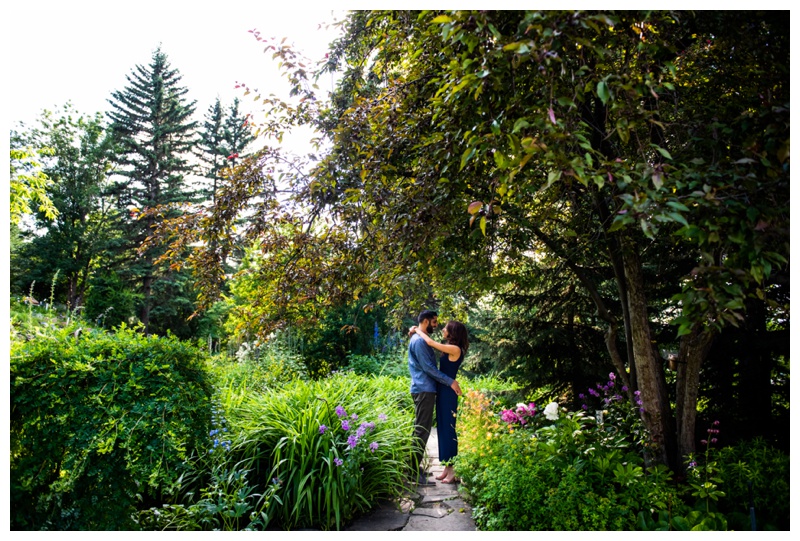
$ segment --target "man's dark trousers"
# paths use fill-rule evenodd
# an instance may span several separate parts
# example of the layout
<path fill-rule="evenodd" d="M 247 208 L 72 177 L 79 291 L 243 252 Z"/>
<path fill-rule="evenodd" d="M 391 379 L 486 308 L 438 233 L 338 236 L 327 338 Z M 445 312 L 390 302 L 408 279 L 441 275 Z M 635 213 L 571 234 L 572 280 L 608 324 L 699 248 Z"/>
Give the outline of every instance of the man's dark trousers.
<path fill-rule="evenodd" d="M 436 392 L 422 392 L 420 393 L 412 393 L 412 397 L 415 407 L 414 448 L 412 455 L 412 467 L 416 467 L 421 469 L 420 466 L 429 437 L 433 420 L 433 416 L 436 399 Z"/>

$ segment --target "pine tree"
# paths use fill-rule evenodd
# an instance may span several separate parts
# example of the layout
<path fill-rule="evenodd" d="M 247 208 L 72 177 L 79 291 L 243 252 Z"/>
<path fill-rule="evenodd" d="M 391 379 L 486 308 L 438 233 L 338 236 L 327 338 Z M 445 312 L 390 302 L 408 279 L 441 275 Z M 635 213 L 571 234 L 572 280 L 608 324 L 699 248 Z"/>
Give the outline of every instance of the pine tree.
<path fill-rule="evenodd" d="M 118 173 L 124 179 L 117 184 L 115 192 L 120 206 L 128 211 L 125 225 L 131 248 L 138 247 L 151 231 L 157 219 L 153 214 L 137 219 L 139 211 L 157 206 L 191 201 L 195 195 L 189 190 L 185 175 L 192 171 L 187 157 L 196 142 L 194 133 L 197 123 L 190 120 L 195 108 L 195 101 L 188 102 L 185 96 L 188 90 L 180 85 L 181 76 L 177 70 L 171 68 L 166 55 L 159 47 L 153 54 L 150 66 L 137 65 L 127 77 L 128 84 L 122 91 L 114 91 L 109 102 L 113 109 L 107 113 L 111 121 L 110 130 L 117 146 L 118 162 L 121 167 Z M 140 281 L 143 298 L 140 319 L 148 333 L 152 304 L 152 287 L 157 275 L 161 274 L 152 262 L 158 257 L 157 249 L 149 249 L 128 269 L 132 276 Z"/>
<path fill-rule="evenodd" d="M 221 179 L 221 170 L 227 166 L 227 143 L 225 135 L 223 108 L 218 97 L 207 111 L 200 135 L 197 155 L 203 165 L 202 170 L 202 175 L 211 181 L 208 186 L 203 192 L 202 200 L 214 202 L 217 188 Z"/>
<path fill-rule="evenodd" d="M 203 192 L 203 200 L 214 202 L 217 189 L 222 183 L 224 176 L 224 169 L 235 166 L 237 158 L 244 157 L 246 147 L 255 139 L 248 126 L 246 117 L 240 114 L 238 98 L 234 99 L 233 105 L 228 109 L 227 115 L 224 114 L 219 98 L 207 110 L 200 137 L 198 157 L 204 165 L 203 176 L 210 180 L 208 187 Z"/>
<path fill-rule="evenodd" d="M 246 116 L 242 116 L 239 110 L 239 101 L 236 97 L 225 120 L 225 138 L 230 152 L 229 157 L 234 165 L 236 158 L 245 156 L 246 147 L 256 139 L 251 130 Z"/>

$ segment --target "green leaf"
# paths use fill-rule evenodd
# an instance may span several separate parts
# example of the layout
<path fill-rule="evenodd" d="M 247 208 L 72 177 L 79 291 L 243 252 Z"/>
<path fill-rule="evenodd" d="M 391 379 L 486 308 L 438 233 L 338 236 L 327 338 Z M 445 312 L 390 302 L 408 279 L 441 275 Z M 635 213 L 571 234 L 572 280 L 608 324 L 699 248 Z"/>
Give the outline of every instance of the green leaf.
<path fill-rule="evenodd" d="M 525 118 L 521 118 L 516 121 L 512 130 L 512 133 L 516 133 L 521 129 L 529 127 L 530 125 L 526 119 Z"/>
<path fill-rule="evenodd" d="M 653 144 L 652 146 L 664 157 L 667 159 L 672 160 L 672 157 L 669 152 L 665 149 L 657 145 Z"/>
<path fill-rule="evenodd" d="M 479 224 L 480 228 L 484 237 L 486 234 L 486 217 L 484 216 L 480 218 Z"/>
<path fill-rule="evenodd" d="M 460 170 L 463 170 L 468 160 L 472 158 L 477 150 L 474 148 L 468 148 L 462 155 L 460 167 Z"/>
<path fill-rule="evenodd" d="M 450 16 L 446 15 L 440 15 L 436 17 L 431 21 L 431 24 L 440 24 L 452 22 L 453 20 Z"/>
<path fill-rule="evenodd" d="M 598 97 L 599 97 L 604 105 L 607 104 L 610 97 L 610 93 L 608 85 L 604 81 L 600 81 L 597 85 L 597 89 L 596 87 Z"/>
<path fill-rule="evenodd" d="M 686 219 L 680 214 L 676 212 L 670 212 L 666 214 L 673 219 L 673 220 L 678 222 L 685 226 L 689 225 Z"/>
<path fill-rule="evenodd" d="M 688 523 L 686 519 L 682 517 L 677 516 L 672 518 L 672 526 L 675 530 L 682 531 L 689 531 L 691 528 L 690 524 Z"/>
<path fill-rule="evenodd" d="M 668 200 L 667 205 L 677 210 L 685 212 L 689 212 L 691 210 L 690 209 L 681 203 L 676 201 L 669 201 Z"/>

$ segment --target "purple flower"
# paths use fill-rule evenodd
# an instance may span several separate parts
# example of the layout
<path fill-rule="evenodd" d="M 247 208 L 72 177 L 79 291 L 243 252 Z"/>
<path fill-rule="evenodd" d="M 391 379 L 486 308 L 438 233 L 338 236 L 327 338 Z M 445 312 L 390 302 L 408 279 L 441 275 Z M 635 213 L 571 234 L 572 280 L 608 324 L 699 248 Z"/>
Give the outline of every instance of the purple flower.
<path fill-rule="evenodd" d="M 599 393 L 595 390 L 593 388 L 589 388 L 591 389 L 588 389 L 589 394 L 593 395 L 591 396 L 599 397 Z"/>
<path fill-rule="evenodd" d="M 638 397 L 641 394 L 639 390 L 635 390 L 637 391 L 634 391 L 634 395 Z"/>
<path fill-rule="evenodd" d="M 716 419 L 713 423 L 714 426 L 717 426 L 721 423 L 717 420 Z"/>
<path fill-rule="evenodd" d="M 379 420 L 384 421 L 388 420 L 387 419 L 387 416 L 384 414 L 382 413 L 378 415 Z"/>
<path fill-rule="evenodd" d="M 501 419 L 505 422 L 509 424 L 519 422 L 520 418 L 516 413 L 511 410 L 504 410 L 501 414 Z"/>
<path fill-rule="evenodd" d="M 347 431 L 350 429 L 350 426 L 347 420 L 343 420 L 341 423 L 341 426 L 342 430 Z"/>
<path fill-rule="evenodd" d="M 366 423 L 362 423 L 359 427 L 356 432 L 356 436 L 360 438 L 361 437 L 365 435 L 366 431 Z"/>
<path fill-rule="evenodd" d="M 364 423 L 364 425 L 368 430 L 372 430 L 375 428 L 375 424 L 372 422 L 366 422 L 368 423 Z"/>
<path fill-rule="evenodd" d="M 377 442 L 371 442 L 369 446 L 371 452 L 373 452 L 378 449 L 379 445 Z"/>
<path fill-rule="evenodd" d="M 616 378 L 615 374 L 612 372 L 610 373 L 609 374 L 609 379 L 612 381 L 614 381 Z"/>
<path fill-rule="evenodd" d="M 717 443 L 718 439 L 717 441 L 717 438 L 713 438 L 709 441 L 711 441 L 711 443 Z"/>
<path fill-rule="evenodd" d="M 343 460 L 339 458 L 334 458 L 334 464 L 337 466 L 342 466 L 343 464 Z"/>
<path fill-rule="evenodd" d="M 588 410 L 588 408 L 587 404 L 582 404 L 582 409 L 584 410 Z"/>
<path fill-rule="evenodd" d="M 701 444 L 706 445 L 708 444 L 708 441 L 704 439 L 702 441 L 701 439 Z"/>
<path fill-rule="evenodd" d="M 623 386 L 622 389 L 623 392 L 627 392 L 628 391 L 628 387 L 627 386 Z"/>
<path fill-rule="evenodd" d="M 354 414 L 351 415 L 351 417 L 353 420 L 357 420 L 358 419 L 358 415 L 354 413 Z"/>
<path fill-rule="evenodd" d="M 695 468 L 697 467 L 697 463 L 695 461 L 691 461 L 688 465 L 689 468 Z"/>
<path fill-rule="evenodd" d="M 352 435 L 348 437 L 348 445 L 349 445 L 351 449 L 356 447 L 357 444 L 359 440 L 358 436 Z"/>
<path fill-rule="evenodd" d="M 320 434 L 324 434 L 326 432 L 327 428 L 327 426 L 323 424 L 319 426 L 319 432 Z"/>
<path fill-rule="evenodd" d="M 337 406 L 335 409 L 335 411 L 337 415 L 339 418 L 344 417 L 347 415 L 345 409 L 341 406 Z"/>
<path fill-rule="evenodd" d="M 582 393 L 579 393 L 579 398 L 584 399 L 585 397 L 586 396 Z"/>

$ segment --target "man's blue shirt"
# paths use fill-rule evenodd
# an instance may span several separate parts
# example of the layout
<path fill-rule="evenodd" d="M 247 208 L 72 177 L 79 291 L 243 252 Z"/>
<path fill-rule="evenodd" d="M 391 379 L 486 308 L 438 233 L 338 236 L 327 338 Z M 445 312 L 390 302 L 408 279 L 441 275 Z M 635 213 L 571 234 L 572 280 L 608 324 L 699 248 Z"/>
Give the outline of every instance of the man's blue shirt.
<path fill-rule="evenodd" d="M 440 371 L 437 367 L 434 351 L 431 347 L 426 344 L 423 338 L 416 334 L 410 338 L 408 349 L 408 362 L 411 379 L 411 393 L 430 392 L 436 392 L 436 380 L 447 386 L 450 386 L 454 380 Z"/>

